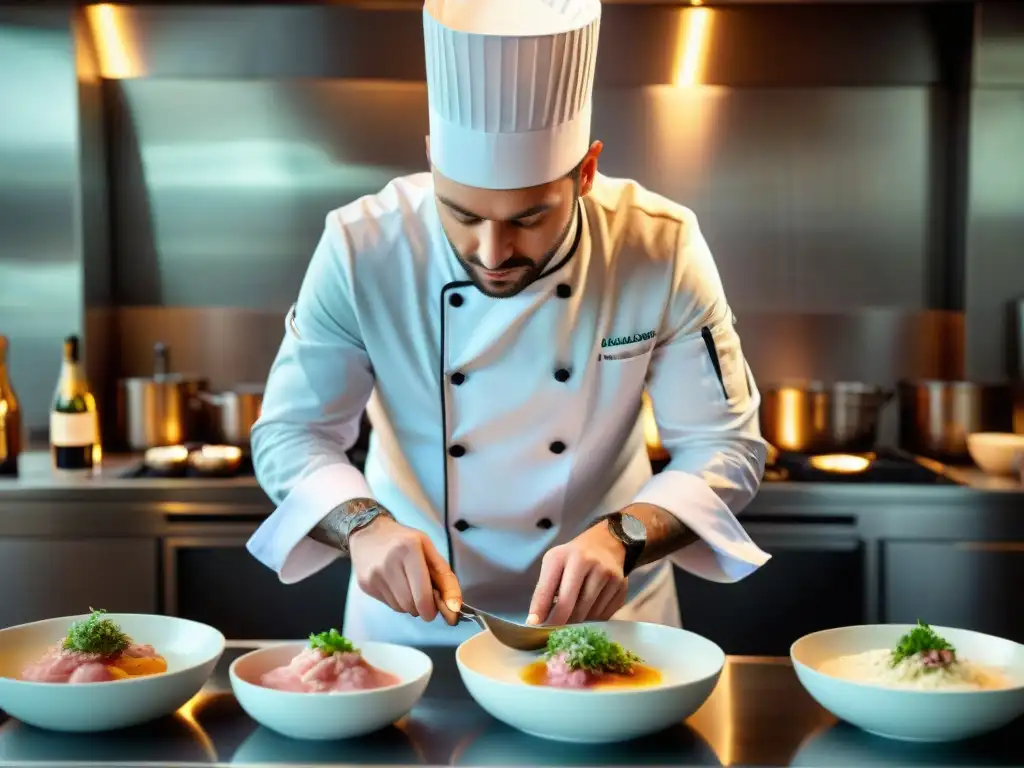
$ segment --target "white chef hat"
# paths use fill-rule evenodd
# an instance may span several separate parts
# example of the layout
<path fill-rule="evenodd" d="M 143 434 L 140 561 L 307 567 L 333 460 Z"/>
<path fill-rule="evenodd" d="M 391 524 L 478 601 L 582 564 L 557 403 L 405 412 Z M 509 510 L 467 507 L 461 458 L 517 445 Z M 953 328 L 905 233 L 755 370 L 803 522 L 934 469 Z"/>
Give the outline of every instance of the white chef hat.
<path fill-rule="evenodd" d="M 600 0 L 426 0 L 423 12 L 429 110 L 431 163 L 445 176 L 466 185 L 490 189 L 513 189 L 550 182 L 571 171 L 583 157 L 590 145 L 591 106 L 601 10 Z"/>

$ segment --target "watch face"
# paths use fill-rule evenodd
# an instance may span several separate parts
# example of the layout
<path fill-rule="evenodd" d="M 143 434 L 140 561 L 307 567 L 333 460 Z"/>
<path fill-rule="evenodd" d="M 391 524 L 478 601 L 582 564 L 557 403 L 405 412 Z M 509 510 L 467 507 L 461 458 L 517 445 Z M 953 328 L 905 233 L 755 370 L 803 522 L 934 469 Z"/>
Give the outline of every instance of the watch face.
<path fill-rule="evenodd" d="M 646 528 L 640 520 L 628 514 L 621 515 L 621 523 L 623 532 L 631 539 L 635 541 L 646 541 Z"/>

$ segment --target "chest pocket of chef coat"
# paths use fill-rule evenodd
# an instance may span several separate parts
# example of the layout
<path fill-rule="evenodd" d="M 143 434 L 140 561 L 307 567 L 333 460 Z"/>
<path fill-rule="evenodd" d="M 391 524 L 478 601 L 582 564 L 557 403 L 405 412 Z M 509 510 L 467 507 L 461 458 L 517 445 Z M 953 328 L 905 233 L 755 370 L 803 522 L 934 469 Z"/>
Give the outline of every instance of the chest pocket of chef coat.
<path fill-rule="evenodd" d="M 654 349 L 654 340 L 649 340 L 623 348 L 607 348 L 599 350 L 599 356 L 595 364 L 600 386 L 595 410 L 599 414 L 612 414 L 630 410 L 639 404 Z"/>

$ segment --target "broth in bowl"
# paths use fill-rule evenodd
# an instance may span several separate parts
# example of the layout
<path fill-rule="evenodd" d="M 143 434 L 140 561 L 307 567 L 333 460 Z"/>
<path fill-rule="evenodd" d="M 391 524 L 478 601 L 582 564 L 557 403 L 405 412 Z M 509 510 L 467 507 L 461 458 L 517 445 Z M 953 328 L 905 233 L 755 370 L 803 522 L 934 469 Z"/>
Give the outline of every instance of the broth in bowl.
<path fill-rule="evenodd" d="M 580 625 L 566 627 L 551 633 L 541 659 L 528 664 L 522 671 L 521 678 L 527 684 L 573 689 L 586 689 L 631 688 L 658 685 L 662 678 L 658 670 L 645 664 L 639 655 L 611 639 L 605 631 L 593 626 Z"/>

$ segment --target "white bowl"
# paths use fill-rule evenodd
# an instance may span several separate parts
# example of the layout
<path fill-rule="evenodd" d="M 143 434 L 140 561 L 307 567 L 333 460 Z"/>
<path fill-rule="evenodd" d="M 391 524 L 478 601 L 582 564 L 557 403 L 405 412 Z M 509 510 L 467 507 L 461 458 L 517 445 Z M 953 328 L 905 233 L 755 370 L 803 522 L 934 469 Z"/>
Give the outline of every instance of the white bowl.
<path fill-rule="evenodd" d="M 967 436 L 968 452 L 975 463 L 988 474 L 1012 476 L 1021 471 L 1018 462 L 1024 460 L 1024 436 L 1010 433 L 974 433 Z"/>
<path fill-rule="evenodd" d="M 249 716 L 270 730 L 295 739 L 344 739 L 367 734 L 386 727 L 405 716 L 421 698 L 431 677 L 433 665 L 429 657 L 418 649 L 387 643 L 369 642 L 360 644 L 360 650 L 367 663 L 398 676 L 399 684 L 369 690 L 334 693 L 307 693 L 280 691 L 258 684 L 261 676 L 272 669 L 286 665 L 306 646 L 306 642 L 299 641 L 273 645 L 250 652 L 236 659 L 229 668 L 229 676 L 236 699 Z"/>
<path fill-rule="evenodd" d="M 551 740 L 578 743 L 611 743 L 644 736 L 680 723 L 700 708 L 714 690 L 725 662 L 724 652 L 711 641 L 687 631 L 658 624 L 612 621 L 594 625 L 606 630 L 610 638 L 636 653 L 648 664 L 660 670 L 663 680 L 657 686 L 600 690 L 572 690 L 530 685 L 519 679 L 523 668 L 539 658 L 539 654 L 513 650 L 501 644 L 488 632 L 481 632 L 463 642 L 456 651 L 456 661 L 463 681 L 470 694 L 484 710 L 499 720 L 530 735 Z"/>
<path fill-rule="evenodd" d="M 793 644 L 790 655 L 799 680 L 817 702 L 837 717 L 878 736 L 915 742 L 948 742 L 974 737 L 1006 725 L 1024 713 L 1024 647 L 1011 641 L 971 631 L 935 626 L 933 630 L 952 644 L 960 657 L 980 665 L 1003 670 L 1014 686 L 1006 689 L 979 691 L 909 690 L 857 682 L 831 676 L 818 671 L 821 664 L 835 657 L 895 646 L 902 635 L 911 630 L 913 625 L 891 625 L 854 626 L 825 630 L 805 636 Z"/>
<path fill-rule="evenodd" d="M 50 619 L 0 630 L 0 708 L 14 718 L 39 728 L 68 732 L 97 732 L 133 726 L 173 713 L 195 695 L 208 680 L 224 650 L 226 638 L 217 630 L 204 624 L 180 618 L 159 615 L 114 613 L 106 615 L 137 643 L 149 644 L 168 661 L 168 671 L 161 674 L 104 682 L 77 684 L 33 682 L 16 679 L 26 663 L 34 661 L 66 635 L 72 622 L 88 618 L 84 615 Z"/>

